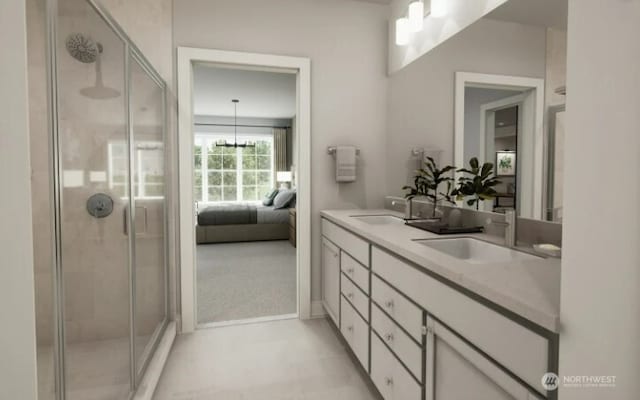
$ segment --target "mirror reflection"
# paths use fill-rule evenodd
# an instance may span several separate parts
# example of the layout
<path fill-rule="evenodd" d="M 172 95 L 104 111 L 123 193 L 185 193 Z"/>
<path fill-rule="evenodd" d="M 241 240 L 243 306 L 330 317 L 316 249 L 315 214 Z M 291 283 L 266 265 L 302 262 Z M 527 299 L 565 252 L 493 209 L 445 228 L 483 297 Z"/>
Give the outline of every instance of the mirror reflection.
<path fill-rule="evenodd" d="M 480 210 L 502 213 L 514 209 L 520 217 L 562 222 L 563 179 L 563 163 L 566 63 L 566 20 L 563 26 L 558 26 L 557 18 L 539 18 L 538 25 L 547 23 L 545 59 L 531 62 L 541 62 L 545 65 L 544 76 L 518 76 L 509 73 L 509 68 L 505 67 L 500 75 L 483 69 L 480 65 L 472 72 L 456 71 L 455 142 L 455 154 L 454 161 L 456 167 L 468 166 L 471 159 L 476 157 L 481 165 L 486 162 L 494 164 L 493 176 L 501 182 L 494 187 L 496 193 L 491 200 L 481 202 Z M 519 14 L 498 15 L 502 19 L 517 22 Z"/>

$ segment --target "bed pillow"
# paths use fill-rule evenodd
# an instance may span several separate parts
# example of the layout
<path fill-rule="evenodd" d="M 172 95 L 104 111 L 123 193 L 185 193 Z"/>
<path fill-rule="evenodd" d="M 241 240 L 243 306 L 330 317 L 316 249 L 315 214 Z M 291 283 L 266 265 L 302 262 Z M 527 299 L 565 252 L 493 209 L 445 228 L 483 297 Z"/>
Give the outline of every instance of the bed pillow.
<path fill-rule="evenodd" d="M 287 207 L 295 197 L 296 193 L 294 190 L 285 189 L 280 191 L 275 198 L 273 202 L 274 209 L 281 209 Z"/>
<path fill-rule="evenodd" d="M 273 205 L 274 200 L 278 194 L 280 190 L 276 189 L 268 193 L 267 193 L 263 199 L 262 204 L 265 206 L 269 206 Z"/>

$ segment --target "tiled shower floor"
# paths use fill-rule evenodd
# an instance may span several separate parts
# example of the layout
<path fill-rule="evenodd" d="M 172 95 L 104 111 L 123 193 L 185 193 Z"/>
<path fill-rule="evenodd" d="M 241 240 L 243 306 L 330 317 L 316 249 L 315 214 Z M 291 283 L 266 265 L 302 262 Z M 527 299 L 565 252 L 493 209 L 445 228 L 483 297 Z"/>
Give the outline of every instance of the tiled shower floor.
<path fill-rule="evenodd" d="M 128 398 L 130 386 L 129 379 L 129 343 L 128 338 L 115 339 L 66 344 L 66 374 L 67 400 L 119 400 Z M 53 351 L 51 346 L 39 346 L 38 351 L 38 362 L 39 400 L 55 400 L 55 385 L 53 363 Z M 139 345 L 143 346 L 147 341 L 149 337 L 139 337 Z"/>

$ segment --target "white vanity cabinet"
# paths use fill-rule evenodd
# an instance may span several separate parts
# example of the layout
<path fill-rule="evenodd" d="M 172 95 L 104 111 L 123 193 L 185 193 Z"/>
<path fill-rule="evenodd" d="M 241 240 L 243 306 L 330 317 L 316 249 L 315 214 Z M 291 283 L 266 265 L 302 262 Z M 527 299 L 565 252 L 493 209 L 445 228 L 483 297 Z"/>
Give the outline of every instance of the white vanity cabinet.
<path fill-rule="evenodd" d="M 375 241 L 370 242 L 323 217 L 322 222 L 322 260 L 323 304 L 349 346 L 385 400 L 557 400 L 557 392 L 544 392 L 540 384 L 543 373 L 557 371 L 557 335 L 487 300 L 444 279 L 425 268 L 414 264 L 397 254 L 380 247 Z"/>
<path fill-rule="evenodd" d="M 486 357 L 443 325 L 429 318 L 427 324 L 428 328 L 425 367 L 428 372 L 426 377 L 425 400 L 532 400 L 541 398 L 501 369 Z"/>
<path fill-rule="evenodd" d="M 349 278 L 341 278 L 348 281 L 344 284 L 346 290 L 344 294 L 363 316 L 368 319 L 369 287 L 370 274 L 369 263 L 370 244 L 361 238 L 323 218 L 322 223 L 322 258 L 321 262 L 322 288 L 322 301 L 325 309 L 336 325 L 340 327 L 341 274 Z"/>
<path fill-rule="evenodd" d="M 340 285 L 340 249 L 328 240 L 323 237 L 322 244 L 322 297 L 323 305 L 326 311 L 333 320 L 336 325 L 339 326 L 339 307 Z"/>

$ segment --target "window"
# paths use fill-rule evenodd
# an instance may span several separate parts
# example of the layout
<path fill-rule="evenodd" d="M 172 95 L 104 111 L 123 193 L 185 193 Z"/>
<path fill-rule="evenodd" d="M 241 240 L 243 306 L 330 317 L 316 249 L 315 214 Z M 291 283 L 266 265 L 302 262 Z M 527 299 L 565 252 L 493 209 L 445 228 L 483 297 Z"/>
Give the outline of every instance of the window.
<path fill-rule="evenodd" d="M 135 157 L 137 162 L 133 176 L 133 181 L 135 197 L 139 199 L 156 199 L 164 197 L 164 155 L 162 142 L 148 141 L 136 143 L 136 150 Z M 127 144 L 121 141 L 109 143 L 108 147 L 109 169 L 109 188 L 122 198 L 127 197 L 127 170 L 128 155 Z"/>
<path fill-rule="evenodd" d="M 194 153 L 195 179 L 195 195 L 196 201 L 208 202 L 249 201 L 258 201 L 273 188 L 273 139 L 270 135 L 253 136 L 239 135 L 239 141 L 243 142 L 248 140 L 256 143 L 256 147 L 235 148 L 215 146 L 217 141 L 221 140 L 234 141 L 233 136 L 225 135 L 211 135 L 196 135 Z"/>

